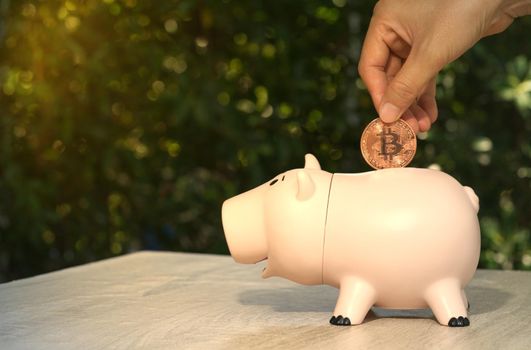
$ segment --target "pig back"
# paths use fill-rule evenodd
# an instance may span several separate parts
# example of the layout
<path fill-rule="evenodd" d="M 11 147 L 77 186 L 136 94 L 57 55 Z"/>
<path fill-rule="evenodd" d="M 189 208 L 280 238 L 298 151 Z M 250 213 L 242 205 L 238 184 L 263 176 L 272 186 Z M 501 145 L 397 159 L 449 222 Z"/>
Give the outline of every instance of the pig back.
<path fill-rule="evenodd" d="M 393 168 L 358 174 L 334 174 L 331 187 L 326 221 L 323 265 L 323 278 L 325 283 L 338 287 L 342 277 L 354 275 L 369 281 L 380 293 L 409 295 L 417 293 L 434 281 L 444 278 L 457 278 L 463 286 L 472 278 L 478 262 L 480 249 L 479 225 L 476 211 L 462 185 L 449 175 L 435 170 L 411 168 Z"/>

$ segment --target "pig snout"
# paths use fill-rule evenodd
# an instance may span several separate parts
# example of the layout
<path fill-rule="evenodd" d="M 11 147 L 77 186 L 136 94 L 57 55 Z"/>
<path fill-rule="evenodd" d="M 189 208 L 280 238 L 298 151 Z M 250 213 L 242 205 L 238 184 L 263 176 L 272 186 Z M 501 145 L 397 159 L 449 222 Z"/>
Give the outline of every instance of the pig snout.
<path fill-rule="evenodd" d="M 267 258 L 267 246 L 264 221 L 263 208 L 263 193 L 257 188 L 226 200 L 223 204 L 222 209 L 222 223 L 227 243 L 231 254 L 235 261 L 239 263 L 256 263 Z"/>

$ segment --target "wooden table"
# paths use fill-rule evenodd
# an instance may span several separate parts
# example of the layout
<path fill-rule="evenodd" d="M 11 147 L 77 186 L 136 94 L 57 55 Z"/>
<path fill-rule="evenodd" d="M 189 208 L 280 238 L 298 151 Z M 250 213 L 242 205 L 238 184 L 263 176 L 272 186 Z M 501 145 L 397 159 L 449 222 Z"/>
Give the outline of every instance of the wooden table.
<path fill-rule="evenodd" d="M 337 296 L 337 290 L 327 286 L 301 286 L 279 278 L 261 280 L 260 273 L 264 265 L 238 265 L 228 256 L 159 252 L 141 252 L 0 285 L 0 349 L 307 349 L 403 349 L 531 349 L 531 272 L 478 271 L 467 290 L 471 304 L 471 327 L 453 328 L 440 326 L 428 310 L 398 312 L 373 309 L 363 325 L 348 327 L 331 326 L 328 322 Z"/>

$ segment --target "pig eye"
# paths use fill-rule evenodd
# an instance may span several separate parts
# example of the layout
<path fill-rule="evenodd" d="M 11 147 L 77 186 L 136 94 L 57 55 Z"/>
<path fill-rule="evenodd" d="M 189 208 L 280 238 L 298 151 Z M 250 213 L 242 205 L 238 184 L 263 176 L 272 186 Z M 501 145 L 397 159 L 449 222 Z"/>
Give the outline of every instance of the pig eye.
<path fill-rule="evenodd" d="M 278 179 L 273 179 L 275 180 L 271 181 L 269 185 L 271 186 L 275 184 L 277 181 L 278 183 Z"/>
<path fill-rule="evenodd" d="M 282 180 L 283 182 L 285 178 L 285 174 L 282 178 Z"/>

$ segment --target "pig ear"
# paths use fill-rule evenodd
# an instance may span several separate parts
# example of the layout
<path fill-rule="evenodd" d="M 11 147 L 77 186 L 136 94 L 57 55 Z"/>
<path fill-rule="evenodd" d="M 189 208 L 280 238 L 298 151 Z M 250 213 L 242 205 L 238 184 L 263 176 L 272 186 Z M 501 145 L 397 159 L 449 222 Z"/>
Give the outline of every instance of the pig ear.
<path fill-rule="evenodd" d="M 304 201 L 308 199 L 312 196 L 315 191 L 315 184 L 306 170 L 299 170 L 297 173 L 298 190 L 297 195 L 298 200 Z"/>
<path fill-rule="evenodd" d="M 310 169 L 321 170 L 320 164 L 319 163 L 317 159 L 314 155 L 308 153 L 308 154 L 305 155 L 305 164 L 304 168 L 306 169 Z"/>

